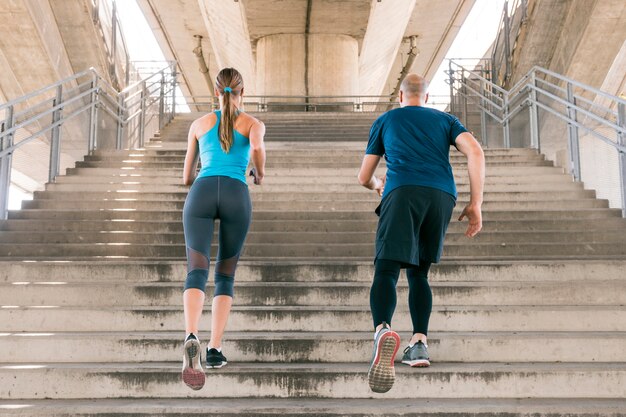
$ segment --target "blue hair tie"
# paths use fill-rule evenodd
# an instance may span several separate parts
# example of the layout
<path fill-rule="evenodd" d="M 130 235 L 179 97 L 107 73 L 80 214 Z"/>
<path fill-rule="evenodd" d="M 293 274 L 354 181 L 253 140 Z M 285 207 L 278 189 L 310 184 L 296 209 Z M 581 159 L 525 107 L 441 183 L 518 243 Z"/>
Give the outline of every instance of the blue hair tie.
<path fill-rule="evenodd" d="M 232 93 L 232 88 L 230 87 L 225 87 L 224 89 L 224 93 L 229 92 L 227 93 Z"/>

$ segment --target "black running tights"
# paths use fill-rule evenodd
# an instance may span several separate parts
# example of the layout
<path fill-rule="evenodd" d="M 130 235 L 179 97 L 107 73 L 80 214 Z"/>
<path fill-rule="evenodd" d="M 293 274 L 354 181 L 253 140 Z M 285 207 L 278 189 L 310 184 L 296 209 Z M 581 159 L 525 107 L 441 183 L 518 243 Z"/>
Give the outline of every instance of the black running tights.
<path fill-rule="evenodd" d="M 397 301 L 396 287 L 402 263 L 383 259 L 377 259 L 375 265 L 375 274 L 370 293 L 370 304 L 375 327 L 384 322 L 390 324 L 395 310 Z M 431 264 L 427 262 L 423 262 L 418 266 L 407 267 L 406 271 L 409 287 L 409 306 L 413 328 L 413 333 L 421 333 L 427 336 L 429 320 L 432 308 L 432 294 L 428 280 L 428 272 Z"/>

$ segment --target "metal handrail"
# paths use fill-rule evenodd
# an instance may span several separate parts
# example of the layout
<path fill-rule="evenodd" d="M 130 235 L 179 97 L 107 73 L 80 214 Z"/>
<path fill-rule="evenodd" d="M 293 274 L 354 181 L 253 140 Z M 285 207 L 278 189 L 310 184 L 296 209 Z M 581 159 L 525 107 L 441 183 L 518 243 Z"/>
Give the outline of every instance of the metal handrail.
<path fill-rule="evenodd" d="M 93 68 L 83 71 L 0 105 L 0 113 L 4 114 L 4 120 L 0 120 L 0 220 L 7 217 L 8 197 L 11 178 L 11 164 L 13 154 L 23 146 L 46 134 L 50 133 L 50 156 L 48 181 L 52 183 L 59 174 L 61 151 L 61 128 L 70 120 L 84 113 L 89 117 L 89 132 L 87 142 L 87 147 L 89 154 L 99 148 L 98 137 L 98 119 L 101 112 L 110 116 L 115 125 L 116 133 L 115 149 L 126 147 L 130 149 L 142 148 L 144 144 L 146 127 L 158 131 L 171 121 L 175 113 L 175 95 L 177 79 L 176 63 L 172 61 L 161 62 L 161 68 L 120 91 L 116 89 Z M 15 144 L 14 139 L 17 133 L 26 129 L 26 135 Z M 51 116 L 51 121 L 45 125 L 43 119 Z M 147 88 L 147 82 L 151 83 L 155 88 Z M 159 117 L 154 127 L 155 117 Z"/>
<path fill-rule="evenodd" d="M 620 176 L 622 199 L 622 213 L 626 218 L 626 99 L 608 93 L 547 69 L 535 66 L 512 87 L 508 90 L 503 89 L 477 72 L 451 61 L 449 65 L 449 81 L 451 88 L 451 109 L 454 113 L 455 97 L 461 97 L 467 109 L 467 103 L 475 104 L 481 115 L 481 138 L 487 142 L 486 115 L 502 126 L 505 147 L 510 147 L 510 121 L 525 108 L 530 108 L 530 146 L 541 151 L 541 144 L 539 136 L 539 109 L 543 110 L 568 124 L 568 148 L 570 159 L 570 171 L 576 181 L 581 181 L 581 165 L 579 151 L 579 129 L 613 148 L 618 154 L 620 165 Z M 594 99 L 606 100 L 610 104 L 599 104 Z M 553 104 L 549 105 L 541 100 L 548 100 Z M 574 88 L 580 89 L 579 93 L 574 93 Z M 614 138 L 607 132 L 614 132 Z"/>
<path fill-rule="evenodd" d="M 244 95 L 243 100 L 243 105 L 256 106 L 258 112 L 264 112 L 269 111 L 271 106 L 298 108 L 316 111 L 317 107 L 348 106 L 352 106 L 350 111 L 357 112 L 365 112 L 372 107 L 372 111 L 382 111 L 386 110 L 388 106 L 400 105 L 389 100 L 396 99 L 391 95 L 249 95 L 251 96 Z M 196 96 L 186 96 L 187 103 L 191 106 L 199 107 L 208 106 L 214 109 L 219 108 L 219 101 L 216 96 L 204 95 L 198 95 Z M 432 95 L 427 105 L 436 106 L 447 106 L 447 100 L 448 96 L 438 95 Z M 443 98 L 447 99 L 439 102 L 431 99 Z"/>

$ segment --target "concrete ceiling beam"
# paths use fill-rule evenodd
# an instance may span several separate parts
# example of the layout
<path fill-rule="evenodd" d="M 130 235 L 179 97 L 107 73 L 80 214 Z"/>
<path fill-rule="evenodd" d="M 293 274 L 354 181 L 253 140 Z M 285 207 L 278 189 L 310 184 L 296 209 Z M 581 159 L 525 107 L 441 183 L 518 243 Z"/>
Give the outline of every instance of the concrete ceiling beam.
<path fill-rule="evenodd" d="M 359 60 L 359 89 L 362 95 L 380 95 L 383 91 L 401 44 L 417 0 L 395 0 L 393 1 L 372 1 L 370 14 Z"/>
<path fill-rule="evenodd" d="M 254 59 L 244 4 L 240 1 L 226 1 L 198 0 L 204 22 L 219 68 L 230 67 L 236 68 L 243 76 L 247 95 L 253 95 L 256 90 L 256 76 Z"/>

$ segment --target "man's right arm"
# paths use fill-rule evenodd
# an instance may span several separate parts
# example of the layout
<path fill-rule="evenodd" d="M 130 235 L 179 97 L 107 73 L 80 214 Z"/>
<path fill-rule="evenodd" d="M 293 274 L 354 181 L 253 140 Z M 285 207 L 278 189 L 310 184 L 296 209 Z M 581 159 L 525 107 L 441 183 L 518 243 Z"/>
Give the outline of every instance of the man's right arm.
<path fill-rule="evenodd" d="M 483 200 L 483 194 L 485 175 L 485 164 L 484 153 L 478 141 L 469 132 L 465 132 L 458 135 L 455 140 L 455 144 L 458 150 L 466 156 L 468 161 L 468 169 L 470 184 L 470 201 L 463 211 L 458 220 L 468 217 L 469 223 L 465 235 L 469 237 L 474 237 L 482 228 L 482 215 L 481 208 Z"/>

